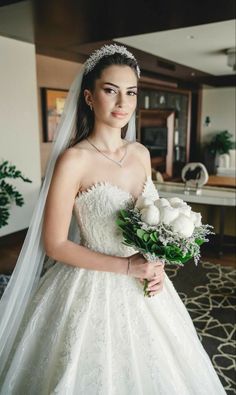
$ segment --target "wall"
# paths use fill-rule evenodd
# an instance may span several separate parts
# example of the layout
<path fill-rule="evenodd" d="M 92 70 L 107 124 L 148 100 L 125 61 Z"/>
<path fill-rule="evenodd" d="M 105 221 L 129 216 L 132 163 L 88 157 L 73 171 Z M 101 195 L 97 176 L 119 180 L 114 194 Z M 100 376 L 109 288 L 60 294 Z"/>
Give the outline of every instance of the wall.
<path fill-rule="evenodd" d="M 41 55 L 36 55 L 37 69 L 38 96 L 39 107 L 38 107 L 40 122 L 40 131 L 39 129 L 40 137 L 41 167 L 41 173 L 44 177 L 46 164 L 51 151 L 52 143 L 48 142 L 43 142 L 42 110 L 41 101 L 41 88 L 45 87 L 45 88 L 68 89 L 76 75 L 80 70 L 82 66 L 81 64 L 77 63 L 49 57 Z"/>
<path fill-rule="evenodd" d="M 22 207 L 12 205 L 10 213 L 9 225 L 0 228 L 0 236 L 6 235 L 11 233 L 28 227 L 38 195 L 41 183 L 40 155 L 38 115 L 37 90 L 36 68 L 35 57 L 35 46 L 29 43 L 23 42 L 0 36 L 0 142 L 0 160 L 8 160 L 13 164 L 28 178 L 32 180 L 32 183 L 26 183 L 20 180 L 6 179 L 10 184 L 14 185 L 23 196 L 25 203 Z"/>
<path fill-rule="evenodd" d="M 217 133 L 221 131 L 228 130 L 232 135 L 232 141 L 236 142 L 235 117 L 235 112 L 236 100 L 235 89 L 234 87 L 214 88 L 205 86 L 202 93 L 202 103 L 201 126 L 201 143 L 203 144 L 209 141 Z M 225 234 L 227 235 L 236 236 L 235 217 L 235 207 L 227 207 L 226 211 Z M 220 208 L 216 206 L 208 206 L 207 213 L 204 212 L 205 216 L 215 228 L 215 232 L 219 233 Z M 206 116 L 210 116 L 211 121 L 211 125 L 207 127 L 204 124 Z M 202 211 L 204 211 L 202 206 L 198 208 Z"/>
<path fill-rule="evenodd" d="M 212 136 L 221 131 L 228 130 L 233 136 L 233 141 L 236 141 L 235 118 L 235 108 L 236 104 L 235 89 L 234 87 L 218 88 L 204 87 L 202 94 L 202 104 L 201 127 L 201 142 L 204 143 L 210 140 Z M 204 124 L 206 116 L 210 116 L 211 121 L 211 125 L 207 127 Z"/>

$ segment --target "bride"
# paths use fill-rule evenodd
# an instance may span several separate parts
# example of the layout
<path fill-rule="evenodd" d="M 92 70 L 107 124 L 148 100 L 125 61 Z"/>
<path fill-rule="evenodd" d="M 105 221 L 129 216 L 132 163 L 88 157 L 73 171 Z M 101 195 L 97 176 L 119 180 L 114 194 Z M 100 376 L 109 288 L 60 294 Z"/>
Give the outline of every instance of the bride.
<path fill-rule="evenodd" d="M 140 71 L 136 59 L 125 47 L 116 44 L 105 46 L 91 54 L 70 89 L 39 198 L 25 242 L 10 281 L 1 301 L 0 351 L 0 395 L 96 395 L 222 395 L 226 394 L 209 358 L 198 337 L 190 316 L 165 271 L 162 263 L 158 260 L 151 264 L 132 248 L 122 244 L 122 237 L 115 223 L 117 211 L 133 204 L 140 195 L 158 197 L 158 193 L 151 179 L 151 167 L 149 151 L 141 144 L 135 141 L 135 111 L 137 103 L 137 88 Z M 151 298 L 143 297 L 142 283 L 144 278 L 148 279 Z M 44 276 L 41 271 L 46 253 L 50 265 Z"/>

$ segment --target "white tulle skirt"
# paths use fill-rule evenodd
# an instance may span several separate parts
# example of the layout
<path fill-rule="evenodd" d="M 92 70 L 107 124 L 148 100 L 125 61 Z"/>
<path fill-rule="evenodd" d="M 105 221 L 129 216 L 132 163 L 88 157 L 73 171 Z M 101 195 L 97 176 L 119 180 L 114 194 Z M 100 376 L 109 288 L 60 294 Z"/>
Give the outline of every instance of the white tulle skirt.
<path fill-rule="evenodd" d="M 151 298 L 144 297 L 141 284 L 134 278 L 119 274 L 74 268 L 58 262 L 49 269 L 41 279 L 40 284 L 29 305 L 20 328 L 8 365 L 0 381 L 0 395 L 99 395 L 222 395 L 226 394 L 209 358 L 199 339 L 189 314 L 166 273 L 163 291 Z"/>

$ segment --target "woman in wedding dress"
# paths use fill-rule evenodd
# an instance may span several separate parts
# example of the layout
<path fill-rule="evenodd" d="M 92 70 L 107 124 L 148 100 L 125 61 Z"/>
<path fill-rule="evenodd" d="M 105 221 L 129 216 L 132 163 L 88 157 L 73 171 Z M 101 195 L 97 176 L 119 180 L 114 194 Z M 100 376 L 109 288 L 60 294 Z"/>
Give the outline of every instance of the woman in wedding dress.
<path fill-rule="evenodd" d="M 137 62 L 131 53 L 121 46 L 112 45 L 103 47 L 90 56 L 83 72 L 78 104 L 78 112 L 75 137 L 64 151 L 57 157 L 47 196 L 43 218 L 42 237 L 44 251 L 55 262 L 40 279 L 28 302 L 0 378 L 0 395 L 169 395 L 222 395 L 226 394 L 209 358 L 198 337 L 190 316 L 164 269 L 163 264 L 158 260 L 151 264 L 132 248 L 122 244 L 122 236 L 115 222 L 118 210 L 133 205 L 140 195 L 158 199 L 158 192 L 151 179 L 151 165 L 149 152 L 145 146 L 127 137 L 127 126 L 135 115 L 139 69 Z M 80 242 L 71 241 L 68 236 L 72 215 L 76 217 L 77 231 L 80 236 Z M 142 280 L 148 278 L 152 297 L 144 297 Z"/>

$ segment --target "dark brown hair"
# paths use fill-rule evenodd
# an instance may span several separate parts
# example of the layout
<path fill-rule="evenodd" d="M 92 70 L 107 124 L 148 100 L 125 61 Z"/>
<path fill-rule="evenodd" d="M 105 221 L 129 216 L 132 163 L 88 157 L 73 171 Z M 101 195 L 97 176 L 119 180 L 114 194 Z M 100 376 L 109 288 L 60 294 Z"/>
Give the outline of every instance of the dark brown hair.
<path fill-rule="evenodd" d="M 112 65 L 116 65 L 129 66 L 135 73 L 138 78 L 137 69 L 137 61 L 119 53 L 115 53 L 115 54 L 103 57 L 90 72 L 83 76 L 83 79 L 81 85 L 81 90 L 78 99 L 77 110 L 76 129 L 76 133 L 74 137 L 69 146 L 71 147 L 73 146 L 85 138 L 89 136 L 94 126 L 94 113 L 90 109 L 85 100 L 84 95 L 84 90 L 87 89 L 93 92 L 95 87 L 95 81 L 101 77 L 103 70 Z M 121 130 L 121 138 L 125 138 L 128 126 L 128 123 Z"/>

